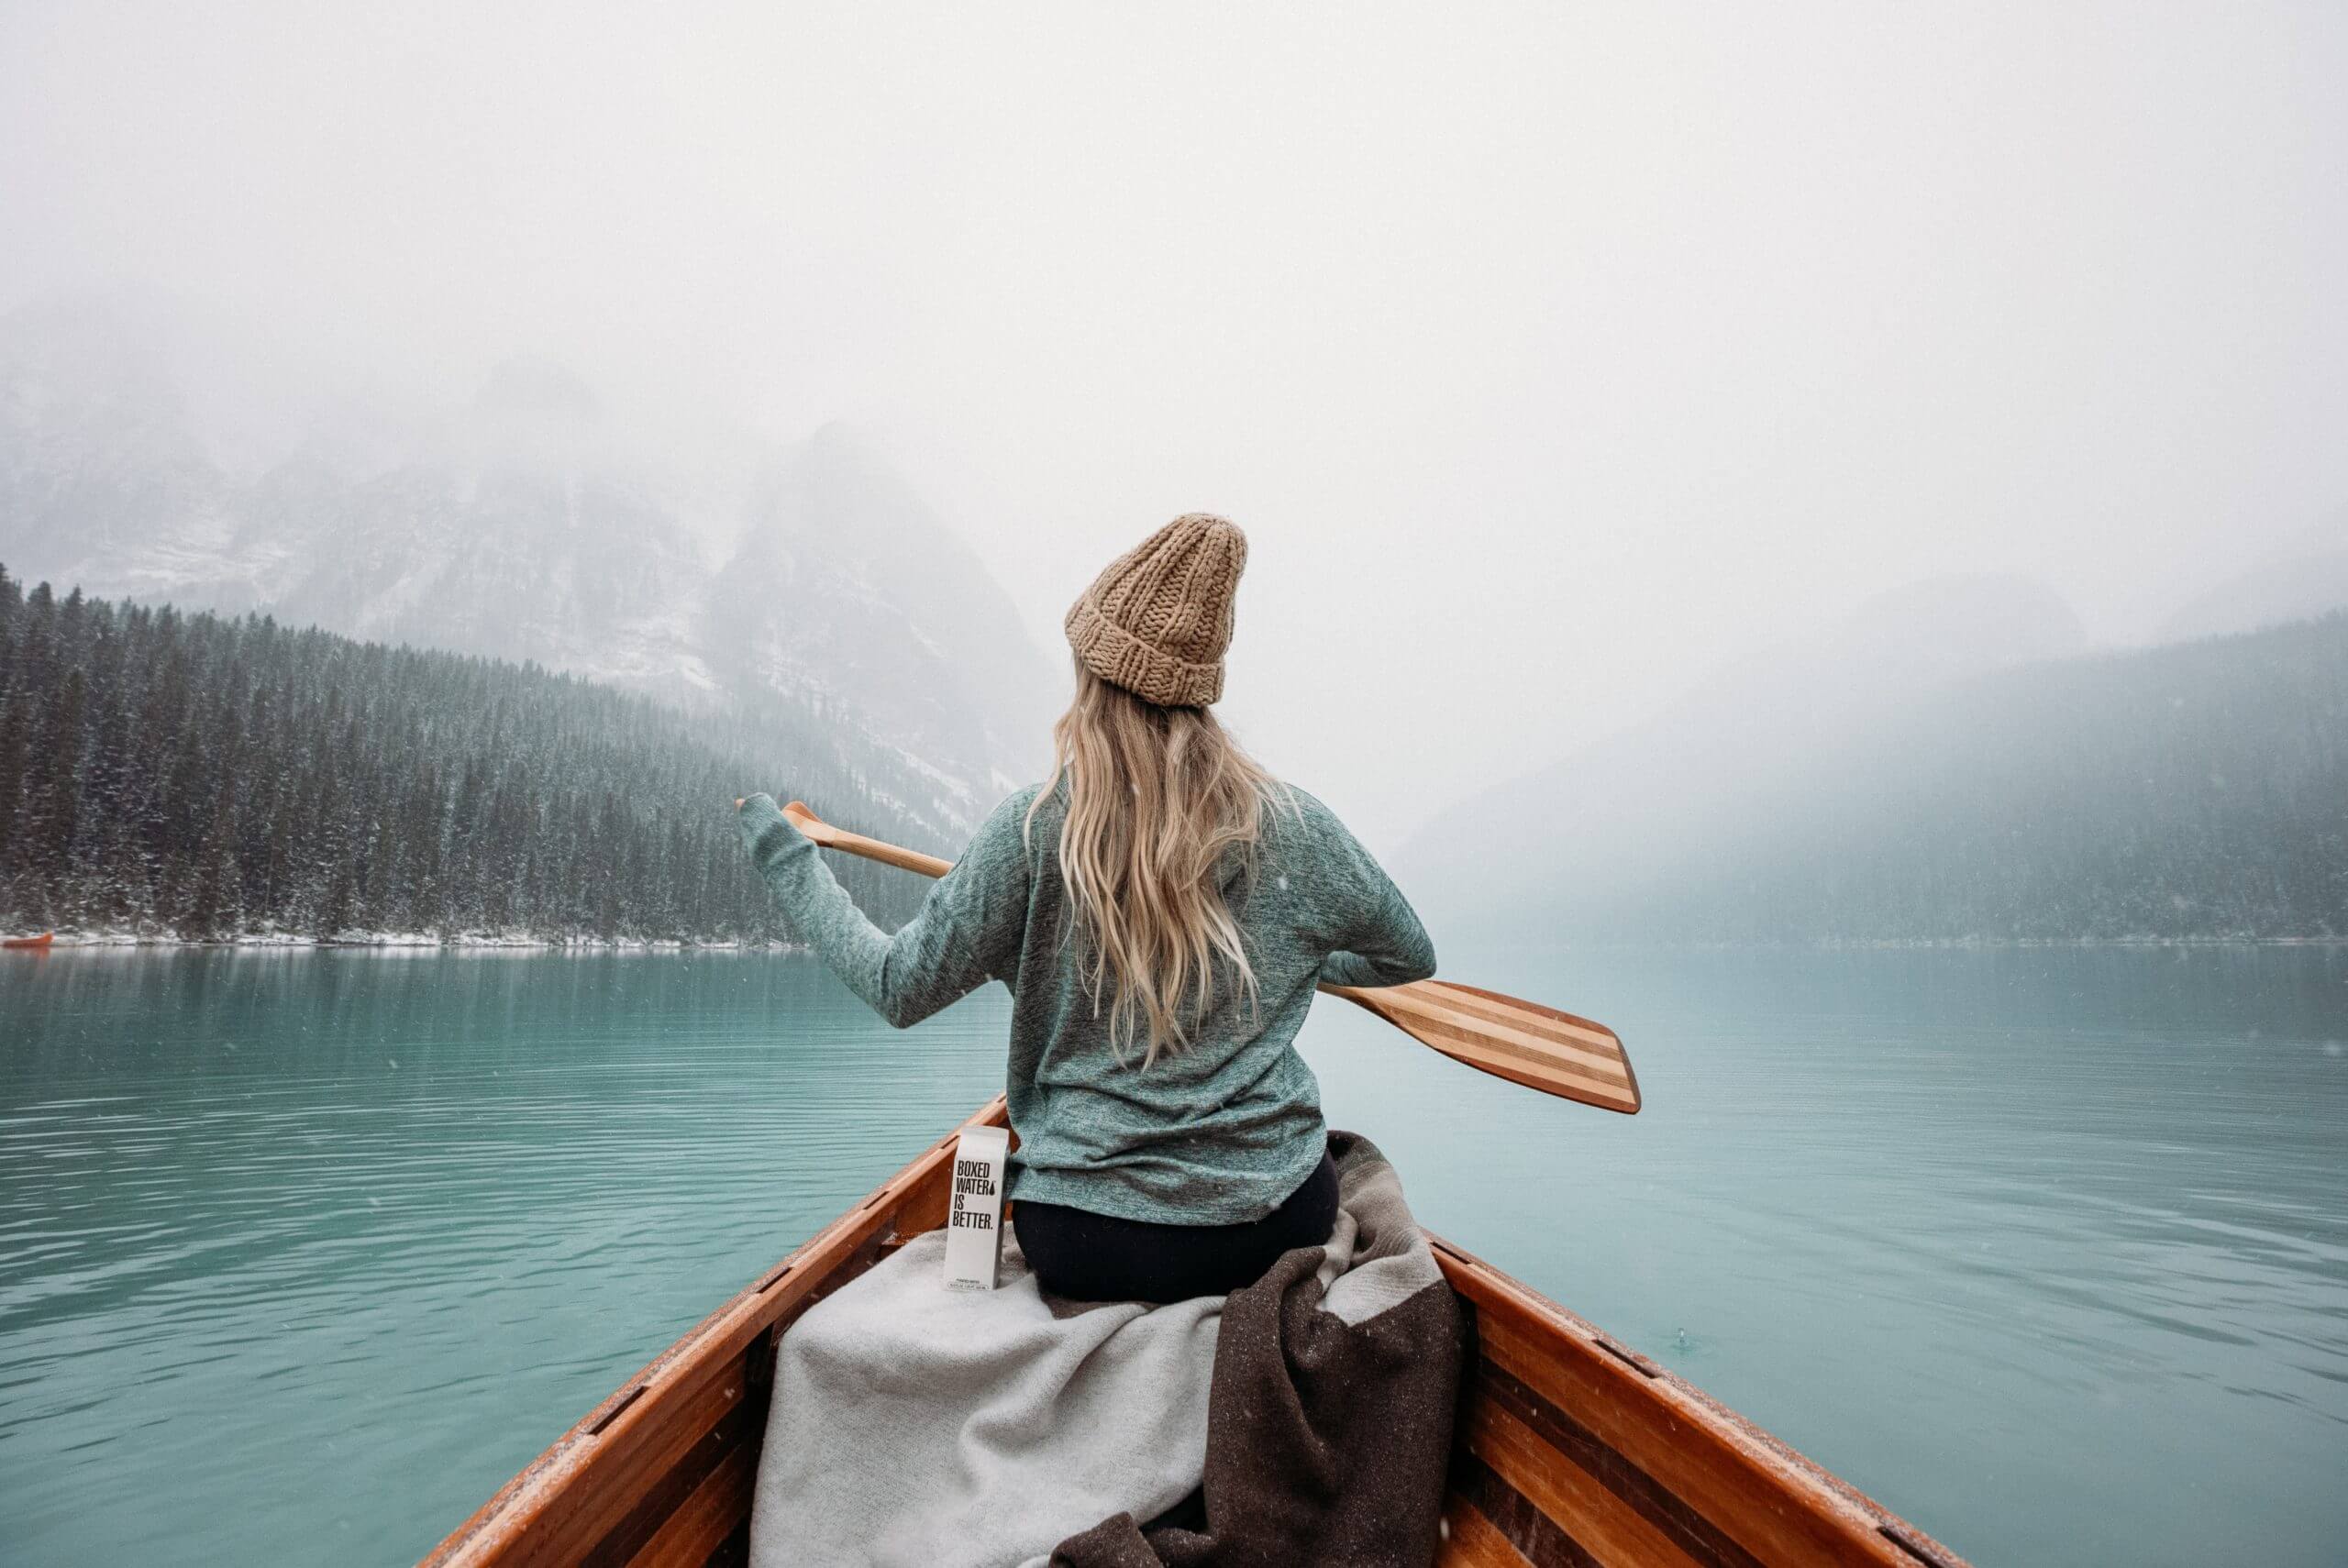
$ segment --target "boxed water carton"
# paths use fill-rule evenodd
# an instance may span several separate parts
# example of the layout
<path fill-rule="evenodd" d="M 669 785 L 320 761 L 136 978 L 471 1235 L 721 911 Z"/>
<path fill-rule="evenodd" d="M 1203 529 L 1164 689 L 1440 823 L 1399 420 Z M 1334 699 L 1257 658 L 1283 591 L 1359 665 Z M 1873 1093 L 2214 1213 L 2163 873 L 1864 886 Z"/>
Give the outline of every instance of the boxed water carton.
<path fill-rule="evenodd" d="M 945 1283 L 950 1290 L 992 1290 L 998 1286 L 1003 1195 L 1007 1176 L 1009 1132 L 1001 1127 L 970 1127 L 960 1133 L 954 1161 L 945 1263 Z"/>

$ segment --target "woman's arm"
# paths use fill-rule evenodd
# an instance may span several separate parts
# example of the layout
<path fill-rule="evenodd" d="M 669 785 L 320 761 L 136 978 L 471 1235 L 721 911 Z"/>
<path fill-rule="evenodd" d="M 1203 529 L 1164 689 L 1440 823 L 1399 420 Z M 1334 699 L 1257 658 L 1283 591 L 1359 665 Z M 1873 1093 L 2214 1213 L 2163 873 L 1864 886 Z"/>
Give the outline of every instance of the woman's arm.
<path fill-rule="evenodd" d="M 823 862 L 815 845 L 789 823 L 768 794 L 748 797 L 738 807 L 745 844 L 759 871 L 798 930 L 846 984 L 892 1025 L 903 1029 L 931 1015 L 994 977 L 1012 977 L 1023 943 L 1029 892 L 1023 836 L 1024 796 L 1013 796 L 994 810 L 953 870 L 934 884 L 918 914 L 892 936 L 869 921 Z"/>
<path fill-rule="evenodd" d="M 1435 972 L 1436 961 L 1433 944 L 1413 910 L 1372 856 L 1325 807 L 1308 815 L 1322 842 L 1317 858 L 1335 919 L 1330 935 L 1333 949 L 1319 969 L 1321 983 L 1361 987 L 1386 987 L 1427 978 Z"/>

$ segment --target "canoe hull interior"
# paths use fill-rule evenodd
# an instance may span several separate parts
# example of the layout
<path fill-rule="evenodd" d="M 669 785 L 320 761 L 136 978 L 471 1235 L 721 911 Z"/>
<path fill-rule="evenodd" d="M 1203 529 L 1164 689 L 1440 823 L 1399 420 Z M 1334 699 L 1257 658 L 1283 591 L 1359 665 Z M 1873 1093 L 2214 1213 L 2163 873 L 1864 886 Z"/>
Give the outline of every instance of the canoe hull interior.
<path fill-rule="evenodd" d="M 1463 1388 L 1440 1562 L 1450 1568 L 1580 1564 L 1741 1568 L 1755 1564 L 1874 1564 L 1885 1568 L 1965 1568 L 1962 1559 L 1687 1384 L 1498 1270 L 1435 1238 L 1437 1257 L 1476 1320 L 1477 1353 Z M 775 1341 L 793 1319 L 913 1237 L 945 1223 L 955 1130 L 632 1376 L 440 1543 L 423 1568 L 587 1563 L 681 1568 L 746 1562 L 756 1463 L 769 1413 Z M 1000 1099 L 970 1121 L 1002 1125 Z"/>

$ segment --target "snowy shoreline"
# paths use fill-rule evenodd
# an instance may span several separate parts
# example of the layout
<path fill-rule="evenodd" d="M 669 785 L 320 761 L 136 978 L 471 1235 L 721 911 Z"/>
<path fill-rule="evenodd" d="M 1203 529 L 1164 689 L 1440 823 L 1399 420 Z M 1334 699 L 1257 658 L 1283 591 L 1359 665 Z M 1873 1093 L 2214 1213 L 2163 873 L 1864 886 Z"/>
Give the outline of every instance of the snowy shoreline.
<path fill-rule="evenodd" d="M 570 937 L 550 938 L 474 932 L 445 935 L 434 933 L 349 931 L 332 936 L 275 933 L 243 934 L 215 939 L 185 937 L 174 933 L 106 930 L 79 932 L 60 928 L 50 950 L 72 948 L 117 949 L 148 948 L 227 948 L 259 951 L 348 950 L 566 952 L 710 952 L 781 953 L 806 951 L 803 944 L 708 940 Z"/>
<path fill-rule="evenodd" d="M 58 929 L 52 949 L 224 948 L 256 951 L 443 951 L 537 953 L 799 953 L 811 951 L 803 943 L 583 937 L 549 938 L 478 932 L 444 936 L 436 933 L 349 931 L 332 937 L 281 933 L 251 933 L 216 939 L 183 937 L 174 933 L 115 930 L 78 931 Z M 1565 944 L 1578 951 L 1783 952 L 2013 951 L 2057 949 L 2316 947 L 2348 945 L 2348 936 L 2242 936 L 1988 939 L 1977 938 L 1855 940 L 1821 942 Z"/>

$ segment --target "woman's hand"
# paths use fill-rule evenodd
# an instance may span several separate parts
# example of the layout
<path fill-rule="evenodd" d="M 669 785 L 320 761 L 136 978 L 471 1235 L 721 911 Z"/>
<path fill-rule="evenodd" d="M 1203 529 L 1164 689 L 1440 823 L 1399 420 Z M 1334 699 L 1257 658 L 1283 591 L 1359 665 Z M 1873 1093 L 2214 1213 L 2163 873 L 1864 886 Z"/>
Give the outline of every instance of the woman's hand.
<path fill-rule="evenodd" d="M 735 802 L 735 808 L 738 813 L 744 807 L 747 801 L 747 797 L 737 798 Z"/>

